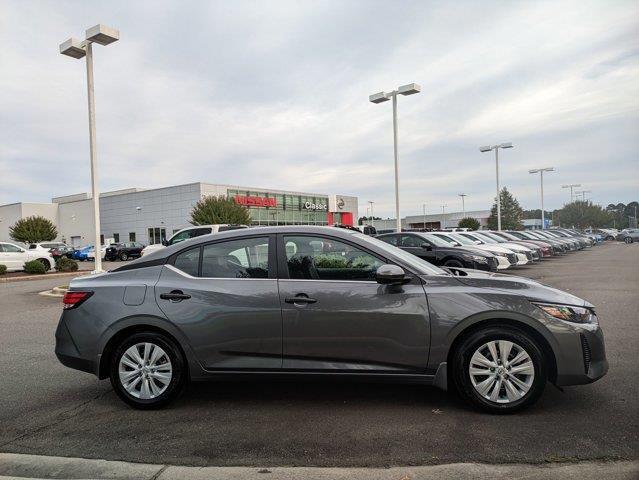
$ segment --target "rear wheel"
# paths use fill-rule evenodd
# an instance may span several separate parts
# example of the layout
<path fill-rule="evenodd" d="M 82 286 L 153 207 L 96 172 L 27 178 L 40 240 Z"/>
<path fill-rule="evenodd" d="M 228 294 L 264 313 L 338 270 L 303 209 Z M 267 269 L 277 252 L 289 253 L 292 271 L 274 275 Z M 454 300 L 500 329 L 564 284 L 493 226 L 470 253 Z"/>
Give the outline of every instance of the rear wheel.
<path fill-rule="evenodd" d="M 453 362 L 453 377 L 456 388 L 464 400 L 477 407 L 492 413 L 511 413 L 529 406 L 536 402 L 543 392 L 547 378 L 547 370 L 542 351 L 532 337 L 522 331 L 508 327 L 489 327 L 472 333 L 457 347 Z"/>
<path fill-rule="evenodd" d="M 626 244 L 630 244 L 634 242 L 633 241 L 632 237 L 626 237 L 624 240 Z"/>
<path fill-rule="evenodd" d="M 129 259 L 127 258 L 129 258 L 127 253 L 126 252 L 122 252 L 120 255 L 120 260 L 125 261 Z"/>
<path fill-rule="evenodd" d="M 123 340 L 115 350 L 111 360 L 110 379 L 114 389 L 122 400 L 135 408 L 142 409 L 151 409 L 163 407 L 177 397 L 183 388 L 186 380 L 186 370 L 184 360 L 178 347 L 173 341 L 164 335 L 153 332 L 134 334 Z"/>
<path fill-rule="evenodd" d="M 46 259 L 38 259 L 38 260 L 44 267 L 46 271 L 49 271 L 51 267 L 51 266 L 50 262 Z"/>

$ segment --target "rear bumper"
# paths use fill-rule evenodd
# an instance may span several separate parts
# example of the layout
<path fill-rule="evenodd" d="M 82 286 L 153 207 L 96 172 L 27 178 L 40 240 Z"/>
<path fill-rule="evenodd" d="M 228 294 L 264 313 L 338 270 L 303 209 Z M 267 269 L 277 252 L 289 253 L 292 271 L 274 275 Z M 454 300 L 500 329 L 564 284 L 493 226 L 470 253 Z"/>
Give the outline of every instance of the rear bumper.
<path fill-rule="evenodd" d="M 97 375 L 97 363 L 94 359 L 83 356 L 74 341 L 65 322 L 64 318 L 61 318 L 55 333 L 55 354 L 59 361 L 64 365 L 70 368 Z"/>

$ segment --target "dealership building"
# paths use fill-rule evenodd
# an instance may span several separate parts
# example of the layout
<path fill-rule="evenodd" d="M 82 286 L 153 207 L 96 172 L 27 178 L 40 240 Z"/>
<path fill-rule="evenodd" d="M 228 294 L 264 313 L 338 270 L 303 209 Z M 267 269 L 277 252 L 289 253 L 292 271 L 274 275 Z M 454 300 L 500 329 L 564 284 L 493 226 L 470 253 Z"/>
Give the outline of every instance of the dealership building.
<path fill-rule="evenodd" d="M 100 229 L 103 241 L 112 242 L 136 241 L 146 244 L 160 243 L 177 231 L 190 225 L 189 220 L 193 206 L 204 197 L 224 195 L 249 209 L 252 225 L 321 225 L 342 224 L 353 225 L 358 217 L 358 204 L 357 197 L 345 195 L 334 195 L 288 191 L 230 185 L 218 185 L 198 182 L 189 184 L 152 189 L 142 189 L 134 188 L 102 193 L 100 197 Z M 93 208 L 91 194 L 80 194 L 53 198 L 50 203 L 34 203 L 22 202 L 0 206 L 0 241 L 10 241 L 9 229 L 16 221 L 34 215 L 39 215 L 49 219 L 56 225 L 59 235 L 58 239 L 76 247 L 93 243 L 94 233 Z"/>

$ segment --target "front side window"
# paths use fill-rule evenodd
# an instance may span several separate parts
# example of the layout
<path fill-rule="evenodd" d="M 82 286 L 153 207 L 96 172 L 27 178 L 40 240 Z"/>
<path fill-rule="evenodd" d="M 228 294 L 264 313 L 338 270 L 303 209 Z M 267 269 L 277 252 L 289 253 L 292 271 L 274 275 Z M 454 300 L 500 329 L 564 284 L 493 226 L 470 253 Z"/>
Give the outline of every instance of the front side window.
<path fill-rule="evenodd" d="M 269 270 L 269 237 L 264 237 L 234 240 L 207 245 L 202 248 L 202 267 L 201 276 L 213 278 L 268 278 Z"/>
<path fill-rule="evenodd" d="M 10 244 L 3 244 L 3 251 L 7 253 L 17 253 L 22 251 L 20 248 L 14 245 Z"/>
<path fill-rule="evenodd" d="M 401 245 L 404 247 L 411 247 L 416 248 L 420 247 L 424 243 L 428 243 L 423 238 L 413 235 L 403 235 L 401 239 Z"/>
<path fill-rule="evenodd" d="M 398 246 L 399 241 L 398 243 L 399 237 L 394 235 L 392 236 L 387 236 L 379 237 L 379 240 L 381 240 L 394 246 Z"/>
<path fill-rule="evenodd" d="M 323 237 L 299 236 L 285 236 L 284 238 L 289 278 L 294 279 L 363 281 L 375 281 L 376 271 L 384 262 L 371 254 L 351 245 L 331 238 Z"/>

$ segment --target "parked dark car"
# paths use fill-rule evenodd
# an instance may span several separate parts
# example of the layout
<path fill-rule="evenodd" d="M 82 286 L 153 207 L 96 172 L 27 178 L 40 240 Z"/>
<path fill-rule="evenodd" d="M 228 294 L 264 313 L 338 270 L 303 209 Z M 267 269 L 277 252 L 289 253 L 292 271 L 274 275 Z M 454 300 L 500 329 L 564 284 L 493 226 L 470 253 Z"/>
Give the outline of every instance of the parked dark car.
<path fill-rule="evenodd" d="M 138 242 L 125 242 L 121 243 L 113 244 L 106 249 L 105 259 L 111 261 L 118 259 L 124 261 L 134 258 L 141 257 L 141 253 L 144 245 Z"/>
<path fill-rule="evenodd" d="M 74 248 L 69 246 L 61 246 L 49 249 L 49 251 L 56 261 L 62 257 L 73 258 Z"/>
<path fill-rule="evenodd" d="M 452 246 L 446 241 L 431 236 L 427 233 L 415 232 L 403 232 L 399 234 L 394 233 L 379 235 L 376 238 L 404 250 L 437 266 L 468 268 L 493 272 L 497 270 L 499 262 L 495 255 L 488 252 L 465 248 Z"/>
<path fill-rule="evenodd" d="M 56 332 L 56 355 L 64 365 L 110 379 L 116 394 L 126 403 L 140 409 L 159 408 L 177 397 L 189 380 L 331 378 L 418 383 L 456 389 L 465 401 L 490 412 L 511 413 L 535 403 L 549 381 L 559 386 L 592 383 L 607 372 L 603 334 L 593 305 L 573 295 L 526 278 L 457 268 L 454 275 L 413 255 L 362 233 L 327 227 L 283 226 L 226 232 L 194 238 L 152 253 L 107 273 L 74 278 L 63 300 L 64 308 Z"/>

